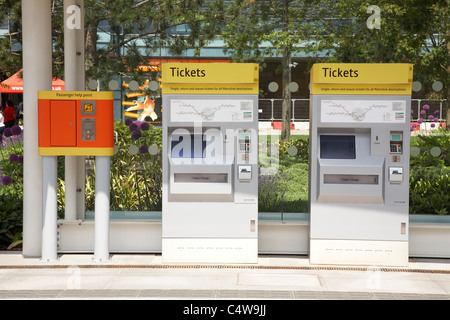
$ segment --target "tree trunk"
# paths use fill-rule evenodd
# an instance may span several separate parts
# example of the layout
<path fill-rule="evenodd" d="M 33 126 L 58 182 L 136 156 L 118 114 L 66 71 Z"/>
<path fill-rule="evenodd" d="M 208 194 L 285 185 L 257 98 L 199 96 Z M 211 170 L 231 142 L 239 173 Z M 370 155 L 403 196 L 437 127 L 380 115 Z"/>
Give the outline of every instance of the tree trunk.
<path fill-rule="evenodd" d="M 289 88 L 289 84 L 291 81 L 291 74 L 290 69 L 291 57 L 290 48 L 286 46 L 283 50 L 282 71 L 282 122 L 281 139 L 285 141 L 289 141 L 290 132 L 291 110 L 291 94 Z"/>
<path fill-rule="evenodd" d="M 449 26 L 446 30 L 446 39 L 448 55 L 447 57 L 447 88 L 446 107 L 446 130 L 450 130 L 450 82 L 448 79 L 450 79 L 450 28 Z"/>
<path fill-rule="evenodd" d="M 97 37 L 97 27 L 98 23 L 90 23 L 86 25 L 85 50 L 85 71 L 88 71 L 94 64 L 94 60 L 96 51 Z"/>
<path fill-rule="evenodd" d="M 284 141 L 289 141 L 290 131 L 291 110 L 290 106 L 291 102 L 291 96 L 289 88 L 289 85 L 291 81 L 290 65 L 291 61 L 291 55 L 290 44 L 287 42 L 283 50 L 282 65 L 282 122 L 281 139 Z M 282 26 L 283 32 L 289 31 L 289 0 L 284 0 L 283 7 L 283 15 Z"/>

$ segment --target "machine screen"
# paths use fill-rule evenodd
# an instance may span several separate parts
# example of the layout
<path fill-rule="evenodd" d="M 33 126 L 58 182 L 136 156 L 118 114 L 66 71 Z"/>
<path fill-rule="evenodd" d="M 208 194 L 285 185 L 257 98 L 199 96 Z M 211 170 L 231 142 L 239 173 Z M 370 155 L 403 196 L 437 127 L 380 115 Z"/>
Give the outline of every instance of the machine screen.
<path fill-rule="evenodd" d="M 333 135 L 320 135 L 320 158 L 325 159 L 356 159 L 355 150 L 355 136 Z"/>
<path fill-rule="evenodd" d="M 179 147 L 175 148 L 178 144 L 183 143 L 183 139 L 187 136 L 179 136 L 177 141 L 175 137 L 171 142 L 171 154 L 172 158 L 204 158 L 205 154 L 206 142 L 203 138 L 203 135 L 197 134 L 191 134 L 190 137 L 191 141 L 187 142 L 182 145 L 184 147 Z M 186 151 L 186 146 L 190 146 L 190 153 L 188 148 Z M 201 146 L 201 151 L 199 147 L 199 146 Z"/>

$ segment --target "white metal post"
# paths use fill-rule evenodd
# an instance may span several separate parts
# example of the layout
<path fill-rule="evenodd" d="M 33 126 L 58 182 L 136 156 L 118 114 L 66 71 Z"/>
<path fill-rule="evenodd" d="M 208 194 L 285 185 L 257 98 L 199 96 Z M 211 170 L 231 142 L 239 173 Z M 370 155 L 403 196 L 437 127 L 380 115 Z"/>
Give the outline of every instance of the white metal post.
<path fill-rule="evenodd" d="M 77 187 L 76 185 L 77 181 L 77 156 L 65 156 L 65 168 L 64 166 L 65 178 L 65 220 L 76 220 L 76 207 L 77 191 L 76 193 Z"/>
<path fill-rule="evenodd" d="M 85 91 L 85 42 L 84 23 L 85 19 L 84 8 L 84 0 L 78 0 L 78 4 L 80 7 L 80 23 L 81 27 L 79 31 L 78 29 L 76 40 L 77 70 L 76 68 L 77 80 L 77 90 L 81 91 Z M 86 182 L 85 175 L 85 157 L 80 155 L 77 159 L 77 219 L 85 219 L 85 186 Z"/>
<path fill-rule="evenodd" d="M 42 168 L 42 158 L 38 153 L 38 125 L 37 90 L 51 90 L 52 72 L 52 51 L 51 28 L 51 0 L 22 0 L 22 29 L 24 84 L 23 100 L 24 104 L 24 162 L 23 185 L 23 255 L 27 257 L 40 257 L 42 252 Z"/>
<path fill-rule="evenodd" d="M 95 165 L 95 224 L 94 231 L 95 229 L 94 256 L 94 261 L 99 262 L 109 260 L 109 232 L 110 196 L 110 156 L 96 156 Z"/>
<path fill-rule="evenodd" d="M 65 91 L 84 91 L 84 0 L 64 0 L 64 52 L 65 74 Z M 65 220 L 77 220 L 77 211 L 84 211 L 84 172 L 80 172 L 81 168 L 81 164 L 85 157 L 73 156 L 65 156 Z M 79 192 L 83 192 L 83 198 L 77 196 Z"/>
<path fill-rule="evenodd" d="M 43 166 L 43 178 L 42 182 L 43 194 L 43 202 L 42 239 L 42 255 L 41 259 L 46 262 L 57 261 L 57 156 L 44 156 L 42 160 Z"/>
<path fill-rule="evenodd" d="M 77 159 L 77 187 L 76 185 L 77 193 L 77 214 L 76 218 L 79 219 L 84 219 L 85 217 L 85 186 L 86 182 L 85 163 L 85 156 L 78 156 Z"/>

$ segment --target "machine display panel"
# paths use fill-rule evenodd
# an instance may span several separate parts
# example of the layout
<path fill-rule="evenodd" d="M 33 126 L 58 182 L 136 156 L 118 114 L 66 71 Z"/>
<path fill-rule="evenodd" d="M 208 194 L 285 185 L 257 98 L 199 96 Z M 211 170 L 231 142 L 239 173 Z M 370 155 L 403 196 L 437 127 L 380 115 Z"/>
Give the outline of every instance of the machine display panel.
<path fill-rule="evenodd" d="M 205 154 L 206 142 L 201 134 L 190 134 L 192 135 L 180 136 L 176 137 L 178 138 L 173 137 L 171 144 L 171 158 L 204 158 Z M 183 141 L 183 139 L 190 137 L 190 141 Z M 198 147 L 201 146 L 201 149 Z"/>
<path fill-rule="evenodd" d="M 355 136 L 349 135 L 320 135 L 320 159 L 356 159 L 355 146 Z"/>

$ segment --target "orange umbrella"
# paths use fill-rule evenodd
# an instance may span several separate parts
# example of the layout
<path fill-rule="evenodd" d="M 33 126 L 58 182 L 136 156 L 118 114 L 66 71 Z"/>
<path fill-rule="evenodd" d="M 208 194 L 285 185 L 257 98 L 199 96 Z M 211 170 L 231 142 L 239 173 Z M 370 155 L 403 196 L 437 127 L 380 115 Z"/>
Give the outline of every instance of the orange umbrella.
<path fill-rule="evenodd" d="M 0 88 L 0 92 L 3 93 L 23 93 L 23 79 L 19 76 L 20 72 L 23 72 L 23 68 L 9 78 L 1 82 Z M 64 91 L 65 87 L 64 81 L 56 77 L 52 79 L 52 90 L 55 91 Z"/>

